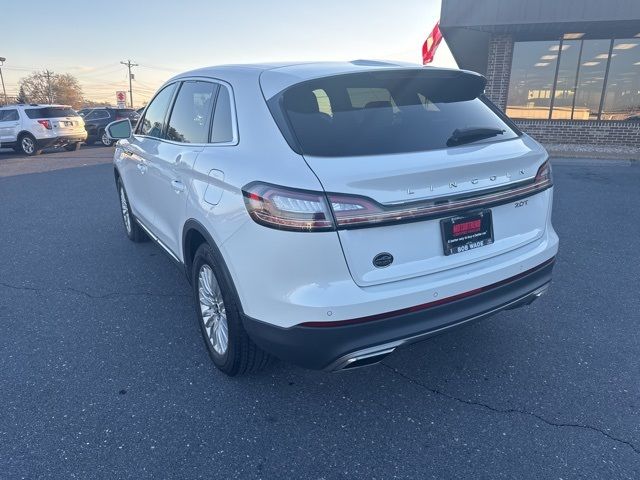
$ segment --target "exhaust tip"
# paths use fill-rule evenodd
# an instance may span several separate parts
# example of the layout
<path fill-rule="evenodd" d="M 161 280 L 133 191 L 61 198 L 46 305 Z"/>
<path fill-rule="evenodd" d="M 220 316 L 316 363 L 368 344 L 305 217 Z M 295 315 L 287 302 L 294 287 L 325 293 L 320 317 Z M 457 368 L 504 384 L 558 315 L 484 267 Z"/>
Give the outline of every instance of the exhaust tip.
<path fill-rule="evenodd" d="M 343 360 L 333 370 L 334 372 L 348 370 L 372 365 L 378 363 L 395 350 L 395 347 L 389 349 L 363 354 L 359 354 L 357 352 Z"/>

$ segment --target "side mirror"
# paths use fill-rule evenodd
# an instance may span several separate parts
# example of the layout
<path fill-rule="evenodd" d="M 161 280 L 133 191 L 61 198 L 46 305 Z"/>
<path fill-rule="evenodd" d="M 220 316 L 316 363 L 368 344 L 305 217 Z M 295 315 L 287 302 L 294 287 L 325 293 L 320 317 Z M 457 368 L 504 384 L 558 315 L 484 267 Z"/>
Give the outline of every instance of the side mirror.
<path fill-rule="evenodd" d="M 127 117 L 127 119 L 119 120 L 112 122 L 108 124 L 105 130 L 109 139 L 114 140 L 127 139 L 131 137 L 132 133 L 132 126 L 130 121 Z"/>

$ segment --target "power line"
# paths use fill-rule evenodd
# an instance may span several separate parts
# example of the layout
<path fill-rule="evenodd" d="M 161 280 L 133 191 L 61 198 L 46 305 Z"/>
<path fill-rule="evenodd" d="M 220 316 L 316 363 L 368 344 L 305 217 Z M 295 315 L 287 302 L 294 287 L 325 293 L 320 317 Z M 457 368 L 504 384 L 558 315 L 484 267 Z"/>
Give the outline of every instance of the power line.
<path fill-rule="evenodd" d="M 129 75 L 129 86 L 130 100 L 131 108 L 133 108 L 132 86 L 132 80 L 133 76 L 131 72 L 131 68 L 139 65 L 137 64 L 132 63 L 130 59 L 128 59 L 127 62 L 121 61 L 120 63 L 126 66 L 127 66 Z"/>

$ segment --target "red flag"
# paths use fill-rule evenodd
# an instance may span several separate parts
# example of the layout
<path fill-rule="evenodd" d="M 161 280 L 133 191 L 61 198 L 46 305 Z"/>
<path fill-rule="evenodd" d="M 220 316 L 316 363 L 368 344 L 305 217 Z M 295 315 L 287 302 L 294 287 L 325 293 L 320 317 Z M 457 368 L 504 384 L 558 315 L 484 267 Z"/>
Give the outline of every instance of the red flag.
<path fill-rule="evenodd" d="M 422 49 L 423 65 L 425 65 L 433 61 L 436 50 L 440 43 L 442 39 L 442 34 L 439 26 L 439 22 L 437 22 L 431 33 L 423 45 Z"/>

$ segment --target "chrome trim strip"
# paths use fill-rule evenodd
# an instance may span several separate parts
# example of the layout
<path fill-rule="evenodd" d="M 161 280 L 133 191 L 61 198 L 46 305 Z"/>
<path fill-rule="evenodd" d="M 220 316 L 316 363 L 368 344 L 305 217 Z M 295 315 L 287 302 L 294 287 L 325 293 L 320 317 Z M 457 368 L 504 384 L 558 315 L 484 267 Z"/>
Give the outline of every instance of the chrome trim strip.
<path fill-rule="evenodd" d="M 485 208 L 514 201 L 545 191 L 553 186 L 553 182 L 549 179 L 538 183 L 529 181 L 524 185 L 520 182 L 512 185 L 516 188 L 507 187 L 498 191 L 491 189 L 489 193 L 485 191 L 479 191 L 464 198 L 451 200 L 451 197 L 437 198 L 431 200 L 389 205 L 378 204 L 383 212 L 368 215 L 366 220 L 358 221 L 359 216 L 336 218 L 337 229 L 367 228 L 389 224 L 424 220 L 432 218 L 439 218 L 459 212 L 477 208 Z M 329 200 L 332 194 L 328 193 Z"/>
<path fill-rule="evenodd" d="M 344 370 L 348 365 L 356 361 L 378 355 L 383 356 L 392 353 L 397 347 L 417 342 L 444 332 L 447 330 L 481 319 L 515 306 L 520 303 L 526 303 L 534 300 L 546 293 L 550 285 L 550 281 L 535 290 L 501 306 L 475 316 L 417 335 L 352 352 L 341 357 L 324 369 L 330 372 L 336 372 Z"/>
<path fill-rule="evenodd" d="M 151 230 L 144 225 L 138 218 L 134 217 L 134 219 L 138 224 L 153 241 L 157 244 L 178 263 L 182 264 L 182 262 L 155 234 L 151 232 Z"/>

